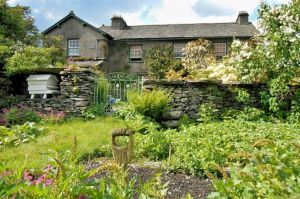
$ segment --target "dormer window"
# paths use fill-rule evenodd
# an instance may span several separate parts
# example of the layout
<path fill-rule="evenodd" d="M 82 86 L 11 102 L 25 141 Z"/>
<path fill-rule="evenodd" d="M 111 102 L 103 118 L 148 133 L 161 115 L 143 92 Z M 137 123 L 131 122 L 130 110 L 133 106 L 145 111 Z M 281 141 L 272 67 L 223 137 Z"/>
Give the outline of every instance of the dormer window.
<path fill-rule="evenodd" d="M 71 39 L 69 40 L 68 41 L 68 56 L 78 56 L 80 55 L 79 44 L 79 39 Z"/>

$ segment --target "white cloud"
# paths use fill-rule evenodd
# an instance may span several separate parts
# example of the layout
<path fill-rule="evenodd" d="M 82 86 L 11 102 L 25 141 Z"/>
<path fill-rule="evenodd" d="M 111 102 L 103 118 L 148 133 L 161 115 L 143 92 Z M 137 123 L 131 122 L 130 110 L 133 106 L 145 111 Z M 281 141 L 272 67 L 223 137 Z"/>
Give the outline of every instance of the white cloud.
<path fill-rule="evenodd" d="M 33 13 L 36 14 L 40 13 L 40 10 L 38 9 L 33 9 Z"/>
<path fill-rule="evenodd" d="M 126 21 L 129 25 L 133 25 L 132 24 L 136 25 L 140 25 L 145 24 L 144 18 L 143 20 L 143 15 L 149 11 L 151 11 L 151 8 L 150 10 L 149 6 L 146 5 L 142 7 L 142 9 L 136 12 L 131 12 L 123 13 L 119 11 L 116 10 L 112 12 L 116 15 L 121 15 Z"/>
<path fill-rule="evenodd" d="M 209 6 L 207 9 L 225 9 L 227 14 L 223 16 L 207 15 L 202 15 L 196 12 L 195 7 L 196 3 L 201 6 L 201 1 L 203 2 L 205 0 L 162 0 L 162 3 L 157 6 L 152 7 L 144 6 L 141 10 L 134 12 L 116 12 L 124 17 L 129 25 L 134 25 L 145 24 L 145 22 L 151 21 L 151 23 L 159 24 L 180 23 L 188 23 L 211 22 L 232 22 L 236 20 L 239 11 L 246 11 L 251 14 L 253 13 L 259 4 L 260 0 L 209 0 Z M 289 0 L 267 0 L 267 2 L 274 4 L 285 3 L 289 2 Z"/>
<path fill-rule="evenodd" d="M 8 5 L 16 5 L 18 2 L 18 0 L 9 0 L 7 1 Z"/>
<path fill-rule="evenodd" d="M 48 11 L 44 14 L 46 14 L 46 18 L 49 20 L 54 20 L 55 18 L 54 14 L 52 12 Z"/>

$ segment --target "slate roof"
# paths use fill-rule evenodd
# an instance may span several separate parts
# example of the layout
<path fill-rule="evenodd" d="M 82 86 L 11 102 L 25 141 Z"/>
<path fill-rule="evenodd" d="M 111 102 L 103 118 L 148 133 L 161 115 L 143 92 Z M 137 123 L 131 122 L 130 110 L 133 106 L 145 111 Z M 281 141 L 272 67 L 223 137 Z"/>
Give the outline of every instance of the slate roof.
<path fill-rule="evenodd" d="M 156 25 L 149 25 L 131 26 L 127 26 L 120 30 L 113 29 L 111 26 L 103 26 L 99 28 L 101 30 L 109 34 L 115 39 L 119 40 L 134 39 L 167 39 L 202 38 L 213 38 L 240 37 L 244 37 L 248 38 L 252 37 L 259 32 L 251 22 L 247 25 L 241 25 L 237 23 L 233 22 L 234 23 L 208 23 L 186 24 L 178 24 Z"/>

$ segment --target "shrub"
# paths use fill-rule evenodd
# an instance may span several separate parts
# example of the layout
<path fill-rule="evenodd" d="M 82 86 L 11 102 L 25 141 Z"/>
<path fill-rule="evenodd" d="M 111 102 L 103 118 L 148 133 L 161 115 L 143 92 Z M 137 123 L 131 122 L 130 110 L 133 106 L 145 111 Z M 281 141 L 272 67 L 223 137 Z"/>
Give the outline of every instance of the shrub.
<path fill-rule="evenodd" d="M 215 63 L 215 56 L 212 43 L 211 41 L 203 39 L 197 39 L 199 40 L 192 41 L 187 43 L 185 50 L 184 48 L 185 56 L 183 59 L 183 65 L 187 71 L 191 71 L 196 69 L 200 69 L 207 68 L 209 64 Z"/>
<path fill-rule="evenodd" d="M 103 116 L 105 113 L 106 107 L 106 103 L 99 103 L 99 104 L 88 107 L 86 110 L 82 111 L 81 116 L 86 119 L 93 119 L 97 116 Z"/>
<path fill-rule="evenodd" d="M 11 125 L 23 124 L 26 122 L 39 122 L 41 119 L 41 117 L 36 113 L 30 109 L 23 107 L 19 108 L 13 108 L 9 110 L 5 114 L 5 116 L 4 116 L 7 121 L 8 124 Z"/>
<path fill-rule="evenodd" d="M 238 102 L 244 104 L 248 104 L 250 101 L 250 95 L 246 89 L 238 88 L 231 88 L 230 90 L 234 95 L 234 99 Z"/>
<path fill-rule="evenodd" d="M 15 105 L 19 103 L 23 100 L 23 96 L 14 96 L 10 95 L 12 96 L 3 96 L 5 97 L 1 98 L 0 105 L 0 110 L 2 110 L 4 108 L 10 107 Z"/>
<path fill-rule="evenodd" d="M 152 131 L 146 135 L 138 134 L 136 134 L 134 139 L 135 145 L 135 150 L 137 155 L 149 158 L 151 160 L 162 160 L 167 158 L 169 154 L 169 150 L 171 142 L 170 141 L 165 133 L 157 131 Z"/>
<path fill-rule="evenodd" d="M 167 92 L 167 91 L 155 89 L 151 91 L 145 91 L 141 93 L 134 91 L 128 93 L 128 102 L 129 104 L 135 112 L 151 118 L 157 121 L 160 121 L 169 109 L 170 97 L 170 93 Z"/>
<path fill-rule="evenodd" d="M 152 76 L 158 79 L 160 79 L 164 77 L 164 76 L 167 71 L 172 70 L 178 71 L 178 70 L 182 69 L 181 61 L 178 59 L 174 58 L 174 50 L 172 45 L 164 44 L 160 44 L 162 45 L 157 45 L 149 49 L 145 52 L 144 63 L 145 61 L 145 66 L 149 72 L 150 76 Z"/>
<path fill-rule="evenodd" d="M 64 62 L 64 58 L 61 54 L 61 49 L 54 47 L 45 48 L 41 48 L 30 46 L 28 46 L 23 48 L 18 51 L 11 57 L 7 59 L 7 63 L 5 67 L 6 72 L 8 75 L 19 74 L 24 72 L 28 72 L 41 69 L 52 67 L 62 67 Z"/>

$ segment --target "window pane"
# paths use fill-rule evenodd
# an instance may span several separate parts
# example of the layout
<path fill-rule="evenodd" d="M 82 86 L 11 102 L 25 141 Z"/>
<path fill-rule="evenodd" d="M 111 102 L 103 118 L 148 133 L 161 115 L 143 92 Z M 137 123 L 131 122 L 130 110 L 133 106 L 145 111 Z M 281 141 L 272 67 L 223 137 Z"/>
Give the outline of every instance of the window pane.
<path fill-rule="evenodd" d="M 68 55 L 71 56 L 79 56 L 79 39 L 75 39 L 71 40 L 68 40 Z"/>
<path fill-rule="evenodd" d="M 184 57 L 184 53 L 183 49 L 187 46 L 186 45 L 185 43 L 174 43 L 174 54 L 175 58 L 180 58 Z"/>
<path fill-rule="evenodd" d="M 226 43 L 214 43 L 215 53 L 216 57 L 219 58 L 223 58 L 226 54 Z"/>
<path fill-rule="evenodd" d="M 130 46 L 130 59 L 141 59 L 142 57 L 142 53 L 143 55 L 142 50 L 142 46 L 140 45 L 136 45 L 134 46 Z"/>

